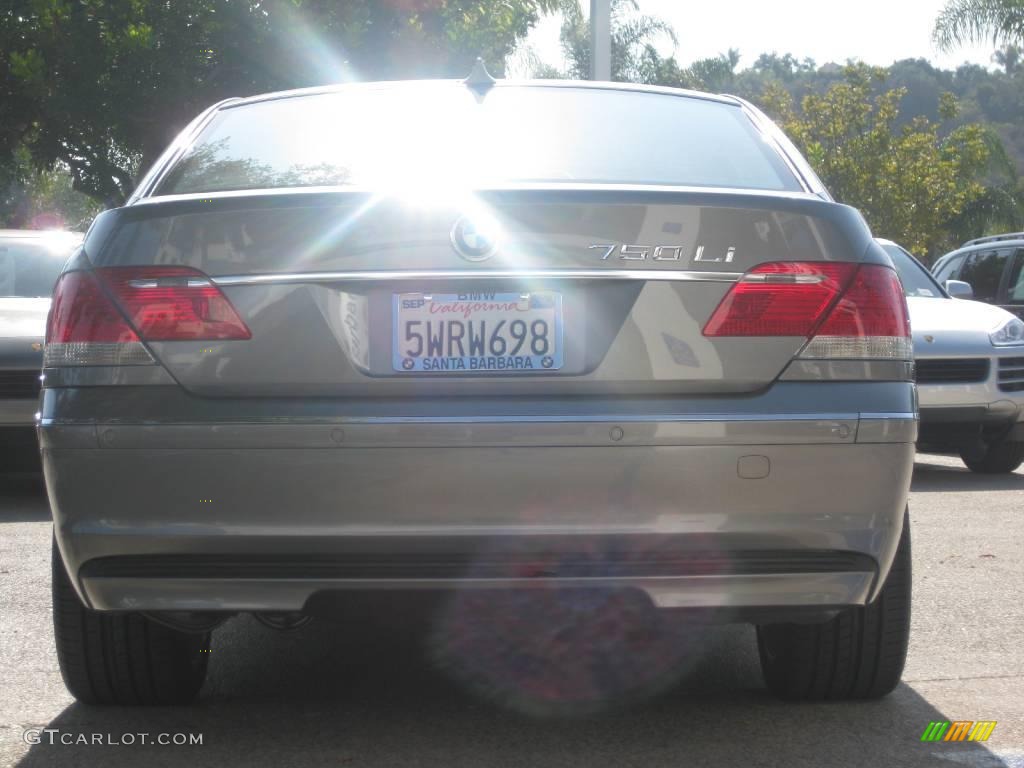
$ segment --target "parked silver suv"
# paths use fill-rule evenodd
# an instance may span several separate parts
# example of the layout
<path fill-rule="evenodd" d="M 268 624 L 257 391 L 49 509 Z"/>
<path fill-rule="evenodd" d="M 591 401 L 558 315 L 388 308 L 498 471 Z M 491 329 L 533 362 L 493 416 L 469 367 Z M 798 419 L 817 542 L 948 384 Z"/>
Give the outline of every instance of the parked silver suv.
<path fill-rule="evenodd" d="M 906 302 L 888 258 L 855 210 L 834 203 L 797 151 L 760 112 L 739 99 L 619 84 L 496 83 L 478 75 L 468 81 L 363 84 L 232 100 L 213 107 L 184 132 L 123 208 L 101 214 L 60 280 L 49 319 L 40 436 L 55 525 L 54 620 L 62 675 L 80 701 L 122 703 L 187 702 L 203 684 L 210 630 L 231 613 L 252 611 L 291 623 L 318 595 L 389 590 L 559 590 L 558 594 L 629 593 L 667 611 L 755 622 L 767 685 L 786 699 L 838 699 L 883 696 L 899 682 L 910 628 L 910 538 L 905 510 L 917 427 Z"/>
<path fill-rule="evenodd" d="M 977 301 L 953 298 L 912 255 L 891 241 L 878 240 L 893 260 L 907 297 L 913 331 L 914 358 L 921 419 L 919 445 L 922 450 L 958 453 L 970 470 L 982 473 L 1009 473 L 1024 463 L 1024 321 L 1001 308 Z M 946 284 L 963 294 L 970 290 L 970 285 L 952 280 Z"/>
<path fill-rule="evenodd" d="M 943 284 L 950 280 L 971 285 L 970 296 L 957 296 L 995 305 L 1024 319 L 1024 233 L 1017 232 L 976 238 L 965 243 L 958 249 L 942 256 L 933 264 L 932 271 L 938 281 Z"/>

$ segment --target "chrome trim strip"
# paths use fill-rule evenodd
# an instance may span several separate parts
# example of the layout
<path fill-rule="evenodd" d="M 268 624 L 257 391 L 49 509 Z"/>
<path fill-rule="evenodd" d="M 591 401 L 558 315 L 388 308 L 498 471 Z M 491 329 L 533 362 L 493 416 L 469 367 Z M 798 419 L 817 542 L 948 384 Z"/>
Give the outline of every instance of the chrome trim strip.
<path fill-rule="evenodd" d="M 485 424 L 493 423 L 661 423 L 768 422 L 793 421 L 857 421 L 857 413 L 837 414 L 819 414 L 815 413 L 795 414 L 649 414 L 637 415 L 613 414 L 573 415 L 476 416 L 404 417 L 362 417 L 342 418 L 339 423 L 360 424 L 383 424 L 424 423 L 428 424 L 461 423 Z"/>
<path fill-rule="evenodd" d="M 774 199 L 807 201 L 809 197 L 806 191 L 767 190 L 736 187 L 712 187 L 675 184 L 650 184 L 566 182 L 513 182 L 509 181 L 471 189 L 470 193 L 475 195 L 497 193 L 533 192 L 544 193 L 636 193 L 655 196 L 735 196 L 756 197 L 767 201 Z M 328 195 L 339 198 L 374 197 L 382 194 L 379 189 L 366 185 L 348 184 L 301 187 L 274 187 L 206 192 L 160 194 L 138 199 L 132 205 L 160 205 L 164 203 L 243 199 L 248 198 L 321 196 Z"/>
<path fill-rule="evenodd" d="M 860 418 L 916 418 L 915 414 L 800 413 L 791 414 L 634 414 L 608 413 L 610 414 L 510 415 L 439 416 L 363 416 L 287 421 L 283 426 L 384 424 L 473 424 L 542 423 L 568 424 L 581 423 L 680 423 L 815 421 L 856 421 Z M 95 423 L 99 427 L 147 426 L 158 428 L 162 426 L 236 426 L 251 425 L 282 426 L 278 419 L 263 421 L 222 421 L 206 423 L 186 422 L 156 422 L 144 425 L 132 423 Z M 52 418 L 41 418 L 40 426 L 82 424 Z"/>
<path fill-rule="evenodd" d="M 800 274 L 796 275 L 788 274 L 774 274 L 756 273 L 754 274 L 747 274 L 742 277 L 742 282 L 747 283 L 763 283 L 776 285 L 799 284 L 817 284 L 822 282 L 826 279 L 824 275 L 817 275 Z"/>
<path fill-rule="evenodd" d="M 708 101 L 734 106 L 740 106 L 740 98 L 726 94 L 717 94 L 687 89 L 637 83 L 552 79 L 508 79 L 500 78 L 493 85 L 497 88 L 552 88 L 602 90 L 649 93 Z M 453 86 L 465 88 L 463 79 L 429 79 L 420 81 L 378 81 L 338 83 L 279 91 L 232 99 L 231 108 L 268 101 L 299 97 L 334 94 L 355 90 L 372 91 L 407 86 L 413 82 L 422 87 Z"/>
<path fill-rule="evenodd" d="M 918 414 L 911 412 L 892 412 L 888 413 L 811 413 L 747 414 L 625 414 L 617 413 L 585 415 L 493 415 L 418 417 L 412 416 L 344 417 L 304 420 L 287 423 L 332 425 L 359 424 L 416 424 L 473 423 L 477 424 L 504 423 L 672 423 L 814 421 L 899 420 L 918 420 Z M 240 425 L 279 424 L 277 420 L 263 421 L 215 422 L 219 425 Z M 79 423 L 50 418 L 43 418 L 38 422 L 43 426 L 50 426 Z M 187 423 L 165 422 L 165 426 L 198 426 L 192 422 Z M 130 426 L 122 424 L 110 424 L 106 426 Z M 162 426 L 157 422 L 150 426 Z"/>
<path fill-rule="evenodd" d="M 865 420 L 918 420 L 918 414 L 911 412 L 891 412 L 889 413 L 860 413 L 860 419 Z"/>
<path fill-rule="evenodd" d="M 856 443 L 860 444 L 881 443 L 915 443 L 918 436 L 919 421 L 915 413 L 863 413 L 858 424 L 856 439 Z"/>
<path fill-rule="evenodd" d="M 735 283 L 742 277 L 742 273 L 732 272 L 649 270 L 570 269 L 513 270 L 458 269 L 454 270 L 429 270 L 346 271 L 215 276 L 210 278 L 215 285 L 224 286 L 334 282 L 376 282 L 400 280 L 419 281 L 484 279 L 542 279 L 633 280 L 683 282 L 714 282 Z"/>

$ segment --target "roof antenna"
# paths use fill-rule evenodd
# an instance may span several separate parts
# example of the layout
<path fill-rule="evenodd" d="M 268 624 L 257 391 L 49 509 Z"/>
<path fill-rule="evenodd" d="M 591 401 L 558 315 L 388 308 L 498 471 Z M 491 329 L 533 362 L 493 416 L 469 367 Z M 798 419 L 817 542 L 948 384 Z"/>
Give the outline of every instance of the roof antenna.
<path fill-rule="evenodd" d="M 482 58 L 478 57 L 469 75 L 463 82 L 468 88 L 481 96 L 485 94 L 489 89 L 493 87 L 496 81 L 487 70 Z"/>

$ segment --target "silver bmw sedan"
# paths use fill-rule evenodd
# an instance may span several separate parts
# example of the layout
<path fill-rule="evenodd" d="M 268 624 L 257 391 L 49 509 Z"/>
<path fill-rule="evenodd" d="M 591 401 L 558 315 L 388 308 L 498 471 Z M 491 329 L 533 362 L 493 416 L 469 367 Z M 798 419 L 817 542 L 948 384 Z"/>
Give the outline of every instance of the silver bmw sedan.
<path fill-rule="evenodd" d="M 250 611 L 274 626 L 296 626 L 319 596 L 426 591 L 458 596 L 514 593 L 526 600 L 577 595 L 631 595 L 657 614 L 755 622 L 766 684 L 777 696 L 800 700 L 873 698 L 893 690 L 904 666 L 910 617 L 910 541 L 906 510 L 917 426 L 907 305 L 891 263 L 857 211 L 834 202 L 797 150 L 761 112 L 738 98 L 615 84 L 497 82 L 479 76 L 463 81 L 360 84 L 228 100 L 203 113 L 176 140 L 124 207 L 100 215 L 59 279 L 47 328 L 39 434 L 55 528 L 53 591 L 56 641 L 66 686 L 81 701 L 119 704 L 188 702 L 203 686 L 211 631 L 233 614 Z"/>

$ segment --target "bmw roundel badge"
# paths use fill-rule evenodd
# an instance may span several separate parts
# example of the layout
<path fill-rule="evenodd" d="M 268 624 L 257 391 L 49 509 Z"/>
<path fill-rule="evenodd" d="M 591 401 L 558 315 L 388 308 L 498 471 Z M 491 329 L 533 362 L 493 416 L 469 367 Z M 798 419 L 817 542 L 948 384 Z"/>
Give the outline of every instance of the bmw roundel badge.
<path fill-rule="evenodd" d="M 465 259 L 472 262 L 484 261 L 492 256 L 498 248 L 498 238 L 497 227 L 469 217 L 461 217 L 455 223 L 451 232 L 451 242 L 456 251 Z"/>

